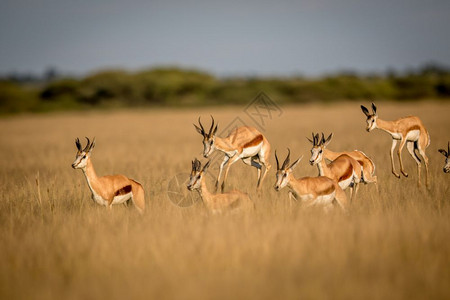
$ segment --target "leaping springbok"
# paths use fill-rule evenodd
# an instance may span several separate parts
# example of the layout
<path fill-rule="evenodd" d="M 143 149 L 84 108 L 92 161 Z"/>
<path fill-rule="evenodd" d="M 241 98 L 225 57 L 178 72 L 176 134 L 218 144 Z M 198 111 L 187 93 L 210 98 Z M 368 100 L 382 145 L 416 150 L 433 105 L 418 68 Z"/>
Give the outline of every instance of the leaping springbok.
<path fill-rule="evenodd" d="M 141 214 L 144 211 L 145 207 L 144 191 L 142 185 L 136 181 L 128 178 L 123 175 L 110 175 L 98 177 L 94 169 L 91 159 L 92 150 L 95 146 L 95 139 L 91 142 L 86 136 L 87 142 L 86 146 L 83 150 L 78 137 L 75 142 L 77 149 L 76 159 L 71 166 L 75 169 L 82 169 L 92 194 L 92 199 L 98 204 L 103 205 L 111 209 L 113 204 L 117 204 L 128 203 L 130 199 Z"/>
<path fill-rule="evenodd" d="M 203 179 L 203 176 L 207 170 L 210 164 L 209 160 L 202 169 L 201 166 L 201 162 L 195 158 L 192 162 L 192 168 L 189 182 L 187 185 L 188 191 L 197 190 L 201 196 L 202 200 L 209 211 L 214 214 L 220 214 L 229 211 L 250 210 L 254 210 L 254 204 L 247 194 L 236 190 L 230 192 L 219 194 L 213 194 L 209 192 Z"/>
<path fill-rule="evenodd" d="M 218 125 L 214 126 L 214 119 L 211 115 L 212 123 L 209 132 L 205 131 L 199 116 L 198 120 L 200 127 L 194 124 L 196 129 L 203 137 L 203 143 L 204 147 L 203 156 L 207 159 L 213 152 L 216 149 L 224 153 L 225 155 L 220 167 L 215 187 L 218 188 L 224 166 L 226 166 L 224 178 L 221 187 L 223 192 L 230 166 L 240 159 L 246 164 L 257 168 L 258 181 L 257 186 L 259 188 L 271 166 L 269 162 L 270 150 L 270 145 L 266 138 L 256 129 L 252 127 L 246 126 L 239 127 L 235 129 L 225 138 L 221 138 L 216 136 Z M 264 167 L 264 172 L 261 177 L 261 171 L 263 165 Z"/>
<path fill-rule="evenodd" d="M 367 125 L 366 130 L 369 132 L 376 128 L 380 129 L 390 134 L 393 140 L 390 153 L 392 172 L 398 179 L 401 176 L 395 171 L 393 153 L 398 141 L 400 142 L 397 152 L 399 160 L 401 173 L 407 178 L 409 176 L 404 170 L 402 161 L 401 152 L 406 142 L 406 144 L 408 151 L 415 161 L 417 165 L 418 179 L 418 185 L 421 185 L 420 173 L 421 167 L 421 160 L 416 152 L 417 149 L 424 160 L 426 172 L 426 185 L 429 189 L 428 158 L 425 153 L 426 148 L 430 145 L 430 137 L 428 132 L 419 118 L 415 116 L 404 117 L 393 121 L 386 121 L 378 118 L 377 109 L 374 103 L 372 103 L 372 113 L 369 113 L 369 111 L 365 106 L 361 105 L 361 109 L 367 118 Z"/>
<path fill-rule="evenodd" d="M 319 134 L 313 135 L 313 140 L 310 140 L 313 146 L 311 152 L 310 165 L 318 165 L 319 176 L 325 176 L 330 178 L 339 184 L 340 187 L 344 190 L 350 187 L 350 199 L 355 199 L 362 172 L 361 165 L 354 159 L 348 155 L 344 154 L 339 156 L 329 164 L 326 163 L 324 159 L 324 150 L 330 142 L 332 137 L 331 133 L 326 140 L 319 138 Z"/>
<path fill-rule="evenodd" d="M 334 199 L 345 213 L 347 209 L 347 198 L 345 193 L 337 183 L 328 177 L 323 176 L 315 177 L 305 177 L 296 179 L 293 174 L 293 169 L 295 168 L 302 158 L 302 156 L 289 166 L 290 160 L 290 151 L 288 148 L 288 154 L 282 165 L 280 167 L 277 155 L 275 150 L 275 156 L 277 164 L 277 168 L 275 190 L 278 191 L 286 186 L 290 189 L 288 196 L 301 201 L 309 206 L 321 205 L 324 206 L 324 210 L 327 211 L 332 208 Z"/>
<path fill-rule="evenodd" d="M 361 166 L 362 170 L 361 182 L 366 183 L 364 184 L 370 183 L 374 183 L 378 191 L 377 180 L 377 176 L 375 176 L 375 165 L 373 161 L 366 154 L 359 150 L 348 151 L 338 152 L 331 151 L 330 149 L 324 148 L 323 151 L 324 158 L 328 160 L 333 161 L 338 157 L 344 154 L 349 156 L 356 160 Z M 324 135 L 322 133 L 322 143 L 326 142 L 325 141 Z M 312 142 L 309 138 L 308 140 Z M 314 140 L 314 133 L 313 138 Z"/>
<path fill-rule="evenodd" d="M 448 142 L 448 146 L 447 151 L 443 149 L 442 149 L 437 150 L 446 157 L 445 162 L 445 166 L 444 164 L 443 171 L 446 173 L 450 173 L 450 158 L 449 160 L 450 154 L 450 142 Z"/>

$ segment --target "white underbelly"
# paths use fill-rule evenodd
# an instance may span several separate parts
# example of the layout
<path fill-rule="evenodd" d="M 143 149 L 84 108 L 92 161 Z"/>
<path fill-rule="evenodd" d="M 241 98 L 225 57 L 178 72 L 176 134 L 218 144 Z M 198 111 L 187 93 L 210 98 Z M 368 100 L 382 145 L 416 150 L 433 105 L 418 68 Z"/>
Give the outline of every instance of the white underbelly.
<path fill-rule="evenodd" d="M 417 141 L 419 138 L 420 134 L 420 130 L 412 130 L 410 131 L 409 131 L 406 137 L 407 140 L 410 141 Z"/>
<path fill-rule="evenodd" d="M 95 202 L 100 205 L 107 206 L 109 202 L 104 199 L 99 195 L 94 192 L 92 192 L 92 198 L 94 201 Z"/>
<path fill-rule="evenodd" d="M 345 190 L 352 182 L 353 180 L 353 176 L 351 176 L 347 179 L 343 180 L 338 183 L 341 188 L 341 189 Z"/>
<path fill-rule="evenodd" d="M 130 191 L 130 193 L 122 195 L 116 196 L 113 198 L 113 200 L 112 204 L 121 204 L 127 201 L 132 197 L 132 193 Z"/>
<path fill-rule="evenodd" d="M 402 135 L 399 133 L 391 133 L 391 137 L 392 135 L 393 139 L 400 140 L 402 139 Z"/>
<path fill-rule="evenodd" d="M 326 195 L 322 195 L 315 198 L 314 198 L 312 194 L 299 195 L 295 195 L 303 202 L 304 202 L 310 206 L 317 205 L 327 205 L 331 204 L 334 198 L 334 191 L 333 193 Z"/>
<path fill-rule="evenodd" d="M 261 148 L 262 143 L 258 144 L 258 145 L 246 148 L 244 148 L 240 156 L 241 157 L 252 157 L 259 153 L 259 152 Z"/>

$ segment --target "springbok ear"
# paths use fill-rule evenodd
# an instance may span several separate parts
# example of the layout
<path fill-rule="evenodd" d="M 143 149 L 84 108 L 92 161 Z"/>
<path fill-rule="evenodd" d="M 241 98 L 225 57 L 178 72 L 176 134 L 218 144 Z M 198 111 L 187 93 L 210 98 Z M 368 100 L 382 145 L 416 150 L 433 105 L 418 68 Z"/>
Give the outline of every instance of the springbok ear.
<path fill-rule="evenodd" d="M 204 133 L 202 129 L 197 126 L 198 125 L 193 124 L 198 133 L 202 135 L 203 137 L 204 135 Z"/>
<path fill-rule="evenodd" d="M 443 149 L 439 149 L 438 152 L 439 152 L 445 156 L 446 157 L 448 157 L 448 155 L 447 151 Z"/>
<path fill-rule="evenodd" d="M 293 170 L 302 159 L 304 157 L 302 156 L 296 160 L 290 167 L 291 170 Z"/>
<path fill-rule="evenodd" d="M 206 172 L 209 167 L 211 160 L 209 160 L 204 166 L 202 170 L 202 172 Z"/>
<path fill-rule="evenodd" d="M 218 128 L 218 124 L 217 124 L 214 129 L 212 133 L 213 136 L 215 136 Z"/>
<path fill-rule="evenodd" d="M 77 139 L 76 137 L 75 143 L 78 150 L 80 153 L 82 151 L 82 147 L 81 144 L 78 137 Z"/>
<path fill-rule="evenodd" d="M 89 147 L 88 152 L 91 152 L 95 146 L 96 138 L 95 140 L 95 136 L 92 142 Z"/>
<path fill-rule="evenodd" d="M 368 117 L 370 116 L 369 110 L 365 107 L 366 106 L 361 105 L 361 109 L 364 114 Z"/>
<path fill-rule="evenodd" d="M 377 109 L 374 103 L 372 103 L 372 110 L 374 115 L 377 115 Z"/>
<path fill-rule="evenodd" d="M 330 142 L 333 136 L 333 133 L 331 133 L 324 142 L 324 146 L 326 147 Z"/>

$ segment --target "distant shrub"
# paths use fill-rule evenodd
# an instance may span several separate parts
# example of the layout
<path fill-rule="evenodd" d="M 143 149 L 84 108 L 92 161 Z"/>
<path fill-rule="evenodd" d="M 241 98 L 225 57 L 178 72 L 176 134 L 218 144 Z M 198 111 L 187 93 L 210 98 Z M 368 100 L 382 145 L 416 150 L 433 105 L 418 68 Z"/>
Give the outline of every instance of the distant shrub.
<path fill-rule="evenodd" d="M 392 70 L 383 75 L 376 74 L 362 75 L 352 72 L 344 72 L 319 78 L 289 77 L 245 77 L 217 78 L 203 71 L 174 68 L 157 68 L 133 72 L 121 70 L 105 70 L 80 78 L 58 78 L 49 82 L 48 76 L 42 81 L 32 76 L 10 76 L 9 80 L 0 81 L 0 113 L 11 113 L 25 111 L 42 111 L 76 109 L 93 107 L 104 108 L 147 106 L 189 106 L 202 105 L 245 104 L 252 100 L 259 92 L 263 91 L 279 103 L 333 102 L 343 100 L 376 99 L 409 100 L 435 98 L 450 99 L 450 72 L 447 68 L 430 64 L 420 69 L 401 74 Z"/>

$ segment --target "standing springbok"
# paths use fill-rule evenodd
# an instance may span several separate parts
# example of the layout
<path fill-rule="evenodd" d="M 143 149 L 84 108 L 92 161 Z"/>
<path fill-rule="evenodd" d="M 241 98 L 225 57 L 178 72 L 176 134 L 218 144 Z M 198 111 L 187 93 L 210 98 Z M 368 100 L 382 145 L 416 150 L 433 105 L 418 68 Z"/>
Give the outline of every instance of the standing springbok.
<path fill-rule="evenodd" d="M 203 179 L 205 173 L 210 165 L 210 161 L 206 162 L 202 170 L 201 163 L 196 157 L 192 164 L 192 169 L 187 187 L 190 191 L 194 190 L 198 191 L 207 209 L 214 214 L 220 214 L 229 211 L 250 210 L 254 210 L 254 204 L 247 194 L 236 190 L 230 192 L 219 194 L 213 194 L 209 192 Z"/>
<path fill-rule="evenodd" d="M 145 207 L 144 191 L 142 185 L 136 181 L 128 178 L 123 175 L 110 175 L 98 177 L 94 169 L 91 159 L 92 150 L 95 146 L 95 139 L 91 142 L 86 136 L 87 142 L 86 146 L 83 150 L 78 137 L 75 142 L 77 149 L 76 159 L 71 166 L 75 169 L 82 169 L 92 194 L 92 199 L 98 204 L 103 205 L 111 209 L 113 204 L 127 204 L 130 199 L 141 214 L 144 211 Z"/>
<path fill-rule="evenodd" d="M 449 160 L 450 154 L 450 142 L 448 142 L 448 146 L 447 151 L 443 149 L 442 149 L 437 150 L 446 157 L 445 162 L 445 166 L 444 164 L 443 171 L 446 173 L 450 173 L 450 158 Z"/>
<path fill-rule="evenodd" d="M 424 160 L 426 172 L 426 185 L 429 189 L 428 158 L 425 153 L 426 148 L 430 145 L 430 137 L 428 132 L 419 118 L 415 116 L 410 116 L 391 121 L 386 121 L 378 118 L 377 109 L 374 103 L 372 103 L 372 113 L 369 113 L 369 111 L 365 106 L 361 105 L 361 109 L 367 118 L 367 125 L 366 130 L 369 132 L 376 128 L 380 129 L 390 134 L 393 140 L 390 153 L 392 172 L 398 179 L 401 176 L 395 171 L 393 153 L 398 141 L 400 142 L 397 152 L 399 160 L 401 173 L 408 178 L 408 174 L 404 171 L 402 160 L 401 153 L 405 143 L 410 154 L 417 164 L 418 180 L 418 185 L 421 185 L 420 173 L 421 167 L 421 160 L 416 152 L 417 149 Z"/>
<path fill-rule="evenodd" d="M 305 177 L 296 179 L 293 174 L 293 169 L 295 168 L 302 158 L 302 156 L 289 166 L 290 160 L 290 151 L 288 148 L 288 154 L 281 167 L 280 167 L 277 155 L 275 150 L 275 155 L 277 167 L 275 190 L 278 191 L 286 186 L 290 189 L 289 196 L 297 200 L 300 200 L 308 206 L 322 205 L 327 212 L 333 205 L 333 201 L 336 200 L 336 201 L 345 213 L 347 209 L 347 198 L 344 191 L 341 188 L 336 182 L 329 178 L 324 176 L 314 177 Z"/>
<path fill-rule="evenodd" d="M 338 157 L 344 154 L 350 156 L 360 164 L 362 171 L 361 182 L 366 183 L 374 183 L 378 191 L 377 180 L 377 176 L 375 176 L 375 165 L 373 161 L 366 154 L 359 150 L 336 152 L 330 150 L 324 147 L 323 152 L 324 158 L 328 160 L 333 161 Z M 322 133 L 322 143 L 326 142 L 325 141 L 324 135 Z M 311 142 L 313 140 L 307 139 Z M 314 140 L 314 133 L 313 138 Z"/>
<path fill-rule="evenodd" d="M 205 131 L 199 116 L 198 120 L 200 127 L 194 124 L 196 129 L 203 137 L 203 143 L 204 147 L 203 156 L 206 158 L 210 156 L 216 148 L 225 154 L 224 158 L 221 164 L 215 186 L 217 191 L 224 166 L 226 166 L 224 178 L 220 189 L 223 191 L 230 166 L 240 159 L 246 164 L 257 168 L 257 174 L 258 178 L 257 187 L 259 188 L 271 166 L 269 162 L 270 150 L 270 145 L 266 138 L 256 129 L 252 127 L 246 126 L 239 127 L 235 129 L 225 138 L 221 138 L 216 136 L 218 125 L 214 126 L 214 119 L 211 115 L 212 123 L 209 132 Z M 264 167 L 264 172 L 261 177 L 261 171 L 263 165 Z"/>
<path fill-rule="evenodd" d="M 310 165 L 318 165 L 319 176 L 325 176 L 330 178 L 339 184 L 340 187 L 344 190 L 350 187 L 350 199 L 355 199 L 362 172 L 361 165 L 353 158 L 345 154 L 339 156 L 329 164 L 326 163 L 324 159 L 324 150 L 330 142 L 332 137 L 331 133 L 326 140 L 320 140 L 319 134 L 313 135 L 313 140 L 310 140 L 313 146 L 311 152 Z"/>

